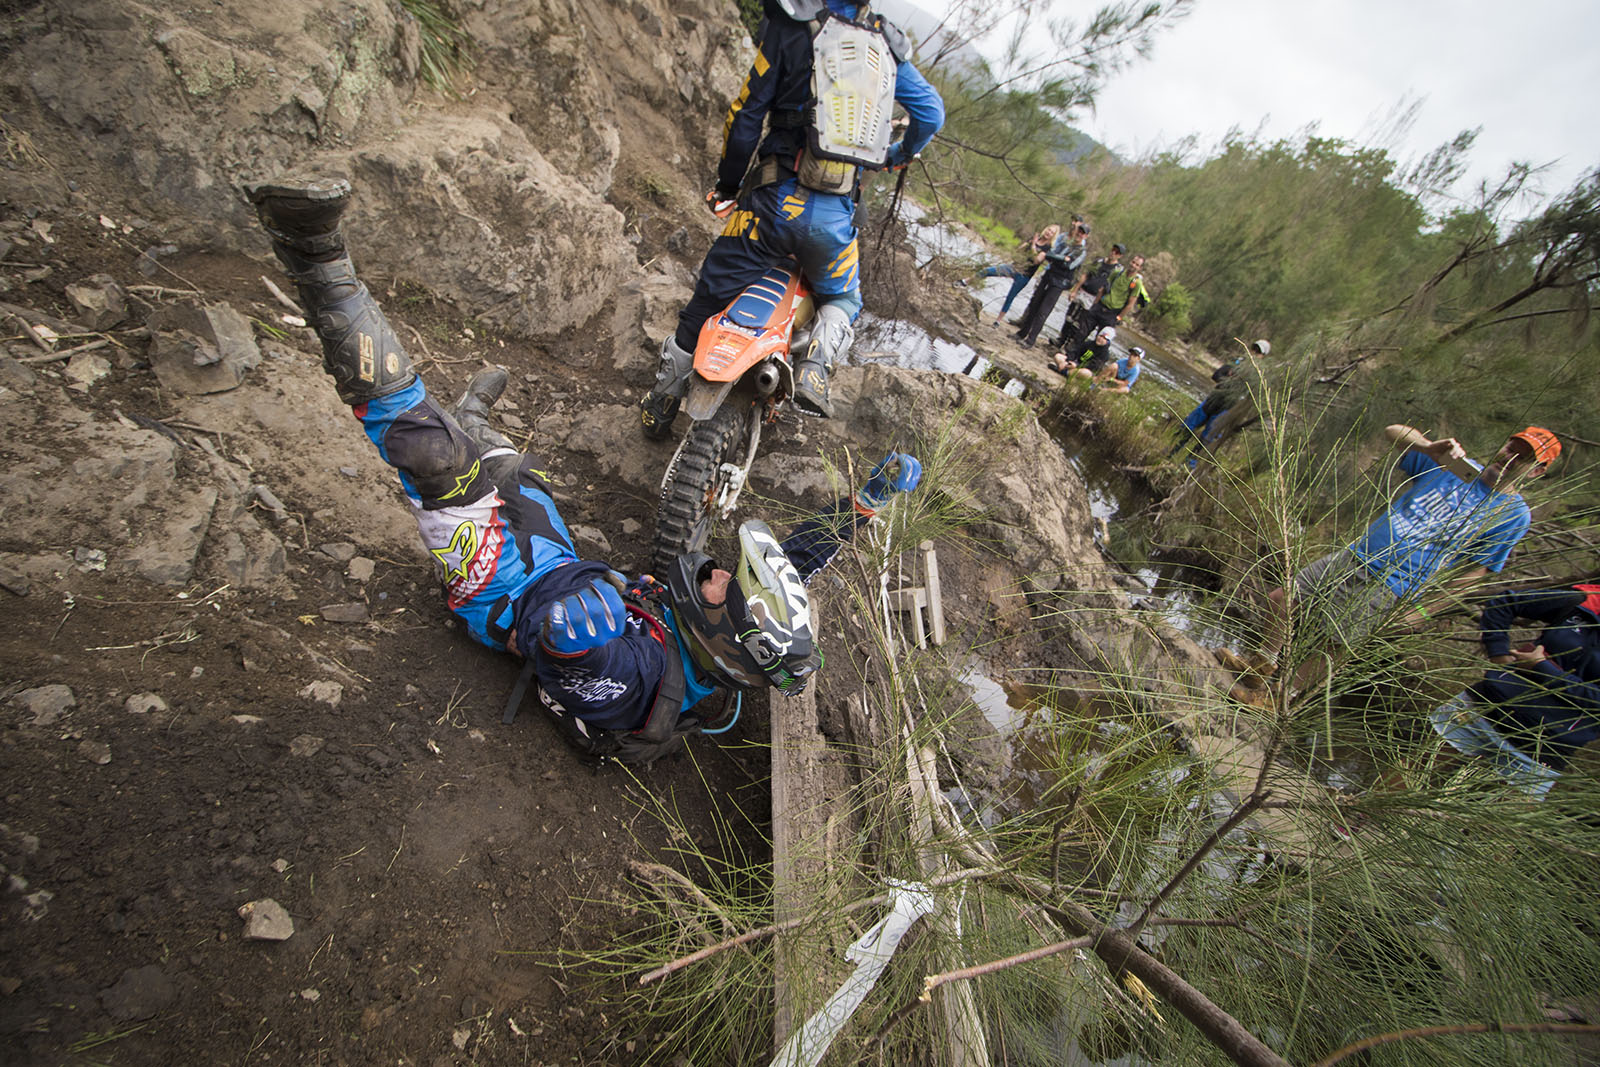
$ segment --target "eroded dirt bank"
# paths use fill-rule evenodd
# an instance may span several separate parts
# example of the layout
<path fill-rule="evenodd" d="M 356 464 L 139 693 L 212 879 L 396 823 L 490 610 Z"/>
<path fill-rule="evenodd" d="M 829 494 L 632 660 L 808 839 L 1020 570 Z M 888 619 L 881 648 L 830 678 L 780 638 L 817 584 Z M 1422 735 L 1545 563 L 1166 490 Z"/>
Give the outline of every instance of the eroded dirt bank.
<path fill-rule="evenodd" d="M 391 477 L 321 376 L 311 334 L 289 325 L 261 276 L 282 281 L 236 187 L 249 176 L 305 168 L 350 175 L 360 192 L 348 226 L 359 264 L 437 393 L 451 397 L 484 357 L 511 367 L 514 384 L 498 410 L 518 443 L 547 458 L 581 551 L 631 571 L 646 560 L 657 482 L 670 451 L 639 441 L 633 407 L 713 228 L 696 188 L 748 45 L 722 5 L 467 5 L 467 23 L 482 46 L 473 96 L 448 102 L 418 89 L 415 29 L 383 3 L 248 5 L 227 0 L 198 13 L 178 5 L 95 2 L 21 6 L 3 27 L 5 167 L 0 172 L 1 502 L 0 861 L 0 1058 L 6 1062 L 623 1063 L 642 1055 L 650 1036 L 578 991 L 552 963 L 556 948 L 603 943 L 617 918 L 607 907 L 633 858 L 662 855 L 668 835 L 644 810 L 661 801 L 686 815 L 700 847 L 759 863 L 766 847 L 765 709 L 757 706 L 732 741 L 631 776 L 583 767 L 535 717 L 498 722 L 517 665 L 470 642 L 449 623 Z M 985 645 L 999 666 L 1045 656 L 1031 610 L 1058 591 L 1108 603 L 1119 594 L 1092 544 L 1084 490 L 1029 415 L 988 385 L 871 366 L 841 372 L 839 419 L 779 426 L 755 472 L 766 507 L 801 507 L 826 491 L 828 464 L 953 430 L 979 475 L 959 492 L 978 514 L 974 542 L 948 554 L 946 589 L 957 642 Z M 951 316 L 901 260 L 884 255 L 868 283 L 934 320 Z M 287 941 L 251 941 L 238 908 L 271 897 L 295 927 Z M 825 711 L 849 686 L 850 622 L 828 627 L 831 676 L 818 693 Z"/>

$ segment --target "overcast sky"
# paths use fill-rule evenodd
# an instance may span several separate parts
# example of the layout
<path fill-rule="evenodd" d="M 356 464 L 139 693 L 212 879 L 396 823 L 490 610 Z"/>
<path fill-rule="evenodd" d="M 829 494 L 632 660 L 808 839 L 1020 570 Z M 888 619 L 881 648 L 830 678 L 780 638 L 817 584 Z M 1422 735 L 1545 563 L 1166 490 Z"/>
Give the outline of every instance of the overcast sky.
<path fill-rule="evenodd" d="M 1403 97 L 1422 101 L 1415 126 L 1393 153 L 1404 161 L 1415 158 L 1468 128 L 1482 127 L 1458 194 L 1467 195 L 1478 180 L 1499 176 L 1511 161 L 1554 164 L 1542 181 L 1546 193 L 1560 191 L 1600 162 L 1600 8 L 1598 0 L 1335 0 L 1311 3 L 1280 0 L 1197 0 L 1188 18 L 1159 37 L 1149 58 L 1116 77 L 1100 95 L 1095 113 L 1081 116 L 1076 124 L 1120 154 L 1133 157 L 1196 133 L 1207 150 L 1234 125 L 1253 133 L 1264 122 L 1267 137 L 1290 136 L 1315 121 L 1321 134 L 1370 144 Z M 1055 0 L 1055 11 L 1081 18 L 1097 6 L 1087 0 Z M 932 10 L 941 0 L 922 0 Z"/>

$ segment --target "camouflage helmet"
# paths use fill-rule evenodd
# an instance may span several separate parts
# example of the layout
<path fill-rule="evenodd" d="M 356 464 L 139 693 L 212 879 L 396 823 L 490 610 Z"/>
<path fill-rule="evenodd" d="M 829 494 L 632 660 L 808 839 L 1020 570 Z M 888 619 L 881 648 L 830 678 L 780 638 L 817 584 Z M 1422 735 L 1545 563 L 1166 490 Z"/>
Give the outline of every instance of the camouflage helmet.
<path fill-rule="evenodd" d="M 679 556 L 668 577 L 667 588 L 673 612 L 695 663 L 720 682 L 746 690 L 771 686 L 790 696 L 802 691 L 821 662 L 812 633 L 808 595 L 802 580 L 770 529 L 760 521 L 749 521 L 740 526 L 741 553 L 722 604 L 707 604 L 700 586 L 715 569 L 715 562 L 705 553 L 687 553 Z"/>

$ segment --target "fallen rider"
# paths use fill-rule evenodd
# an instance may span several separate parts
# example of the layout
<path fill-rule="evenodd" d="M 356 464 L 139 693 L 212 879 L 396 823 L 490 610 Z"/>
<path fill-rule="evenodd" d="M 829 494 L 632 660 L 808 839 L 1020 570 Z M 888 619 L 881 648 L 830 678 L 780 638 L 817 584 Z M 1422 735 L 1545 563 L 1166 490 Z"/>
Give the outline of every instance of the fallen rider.
<path fill-rule="evenodd" d="M 700 552 L 681 555 L 663 583 L 647 575 L 629 580 L 600 561 L 580 561 L 539 464 L 489 425 L 486 415 L 507 384 L 506 370 L 493 366 L 473 376 L 463 396 L 447 412 L 431 399 L 380 308 L 354 273 L 340 224 L 352 191 L 343 179 L 251 184 L 245 189 L 322 342 L 324 368 L 386 462 L 397 470 L 425 547 L 436 560 L 447 605 L 479 642 L 524 657 L 525 667 L 505 716 L 509 722 L 529 682 L 537 682 L 541 705 L 583 755 L 645 764 L 681 747 L 686 736 L 730 726 L 737 709 L 706 714 L 712 693 L 774 688 L 788 696 L 800 693 L 820 666 L 805 584 L 895 493 L 916 488 L 922 469 L 914 456 L 890 452 L 855 498 L 840 498 L 779 542 L 763 522 L 746 522 L 740 529 L 741 556 L 731 573 Z"/>

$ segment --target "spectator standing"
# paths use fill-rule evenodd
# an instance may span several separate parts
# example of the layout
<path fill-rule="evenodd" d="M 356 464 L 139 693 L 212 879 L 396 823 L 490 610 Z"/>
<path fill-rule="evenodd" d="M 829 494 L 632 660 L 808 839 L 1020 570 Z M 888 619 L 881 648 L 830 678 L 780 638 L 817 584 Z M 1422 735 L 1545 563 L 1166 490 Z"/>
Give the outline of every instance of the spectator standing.
<path fill-rule="evenodd" d="M 1121 261 L 1126 252 L 1126 246 L 1115 242 L 1106 256 L 1099 259 L 1068 293 L 1069 307 L 1060 342 L 1061 350 L 1070 352 L 1075 344 L 1079 344 L 1093 332 L 1090 311 L 1109 286 L 1112 278 L 1125 269 Z"/>
<path fill-rule="evenodd" d="M 1004 323 L 1006 315 L 1020 293 L 1045 261 L 1047 253 L 1052 249 L 1060 233 L 1060 224 L 1052 223 L 1039 230 L 1030 240 L 1023 243 L 1014 264 L 992 264 L 983 268 L 980 277 L 1005 277 L 1011 280 L 1010 288 L 995 319 L 994 325 L 998 327 Z"/>
<path fill-rule="evenodd" d="M 1023 347 L 1032 347 L 1063 292 L 1071 286 L 1087 254 L 1087 239 L 1091 229 L 1080 217 L 1075 216 L 1070 231 L 1060 236 L 1046 257 L 1048 265 L 1043 276 L 1038 284 L 1021 321 L 1016 336 Z"/>

